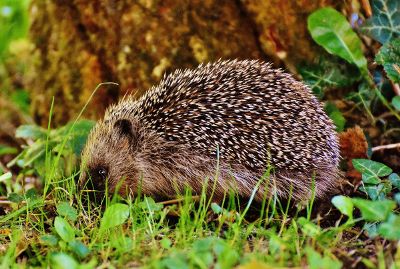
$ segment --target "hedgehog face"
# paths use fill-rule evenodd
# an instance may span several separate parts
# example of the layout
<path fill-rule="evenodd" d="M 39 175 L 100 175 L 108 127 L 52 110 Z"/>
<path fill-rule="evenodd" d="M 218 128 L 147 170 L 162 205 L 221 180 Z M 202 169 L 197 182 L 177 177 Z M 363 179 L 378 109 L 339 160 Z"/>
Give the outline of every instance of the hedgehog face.
<path fill-rule="evenodd" d="M 136 189 L 138 174 L 133 162 L 138 138 L 137 139 L 135 128 L 131 121 L 124 119 L 113 121 L 99 122 L 90 133 L 88 140 L 82 154 L 81 173 L 79 181 L 79 186 L 90 191 L 90 193 L 101 199 L 104 197 L 104 192 L 113 193 L 117 191 L 124 196 L 128 195 L 132 189 Z"/>

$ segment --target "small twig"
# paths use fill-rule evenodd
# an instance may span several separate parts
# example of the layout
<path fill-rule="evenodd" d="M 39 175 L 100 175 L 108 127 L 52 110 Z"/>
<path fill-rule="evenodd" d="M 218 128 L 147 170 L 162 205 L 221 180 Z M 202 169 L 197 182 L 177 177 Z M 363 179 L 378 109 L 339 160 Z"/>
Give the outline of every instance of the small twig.
<path fill-rule="evenodd" d="M 395 143 L 393 144 L 384 145 L 373 147 L 372 150 L 373 152 L 382 150 L 389 149 L 400 148 L 400 143 Z"/>
<path fill-rule="evenodd" d="M 180 198 L 178 199 L 169 200 L 165 201 L 159 202 L 159 204 L 168 205 L 172 204 L 176 204 L 183 201 L 184 199 L 185 198 Z M 192 199 L 194 201 L 198 201 L 200 200 L 200 196 L 193 196 Z"/>
<path fill-rule="evenodd" d="M 368 0 L 361 0 L 361 3 L 364 10 L 367 18 L 372 16 L 372 10 L 370 4 Z"/>
<path fill-rule="evenodd" d="M 392 83 L 392 86 L 393 90 L 397 96 L 400 96 L 400 87 L 398 83 Z"/>

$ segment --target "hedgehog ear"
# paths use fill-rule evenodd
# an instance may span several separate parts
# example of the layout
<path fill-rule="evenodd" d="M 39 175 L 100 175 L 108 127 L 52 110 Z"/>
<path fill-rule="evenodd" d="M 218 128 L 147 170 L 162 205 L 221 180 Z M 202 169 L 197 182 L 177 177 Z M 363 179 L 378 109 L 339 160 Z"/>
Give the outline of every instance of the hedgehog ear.
<path fill-rule="evenodd" d="M 114 128 L 118 130 L 118 131 L 121 135 L 129 137 L 133 137 L 134 135 L 133 127 L 130 121 L 126 119 L 119 119 L 121 120 L 117 120 L 114 124 Z"/>

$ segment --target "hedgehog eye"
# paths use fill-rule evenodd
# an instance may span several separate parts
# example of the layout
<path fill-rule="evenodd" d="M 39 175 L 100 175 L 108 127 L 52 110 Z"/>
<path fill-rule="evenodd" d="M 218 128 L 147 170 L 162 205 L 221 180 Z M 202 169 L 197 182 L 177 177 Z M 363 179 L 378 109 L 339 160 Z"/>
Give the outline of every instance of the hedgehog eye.
<path fill-rule="evenodd" d="M 105 168 L 99 168 L 97 172 L 98 175 L 104 180 L 106 180 L 107 174 L 107 172 Z"/>

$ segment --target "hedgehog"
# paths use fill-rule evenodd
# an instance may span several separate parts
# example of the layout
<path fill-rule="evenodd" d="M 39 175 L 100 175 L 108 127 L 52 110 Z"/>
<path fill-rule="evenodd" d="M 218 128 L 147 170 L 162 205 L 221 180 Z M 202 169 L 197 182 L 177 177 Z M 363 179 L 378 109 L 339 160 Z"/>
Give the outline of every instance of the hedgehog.
<path fill-rule="evenodd" d="M 142 194 L 158 199 L 174 198 L 188 188 L 195 194 L 205 192 L 215 200 L 220 200 L 232 191 L 245 200 L 252 197 L 257 201 L 276 195 L 283 199 L 306 200 L 312 197 L 322 198 L 334 190 L 339 176 L 338 164 L 340 159 L 338 140 L 333 123 L 324 111 L 323 107 L 307 86 L 280 69 L 273 69 L 271 64 L 256 60 L 220 60 L 213 63 L 201 64 L 195 69 L 177 70 L 163 78 L 158 85 L 151 88 L 139 98 L 127 96 L 107 109 L 104 118 L 97 123 L 90 133 L 82 154 L 80 185 L 100 192 L 118 193 L 123 196 Z"/>

